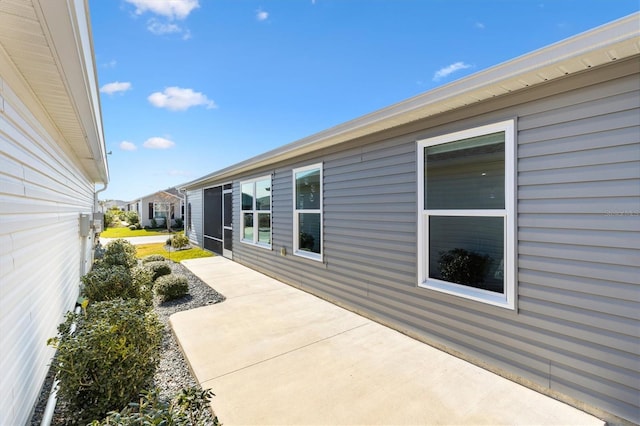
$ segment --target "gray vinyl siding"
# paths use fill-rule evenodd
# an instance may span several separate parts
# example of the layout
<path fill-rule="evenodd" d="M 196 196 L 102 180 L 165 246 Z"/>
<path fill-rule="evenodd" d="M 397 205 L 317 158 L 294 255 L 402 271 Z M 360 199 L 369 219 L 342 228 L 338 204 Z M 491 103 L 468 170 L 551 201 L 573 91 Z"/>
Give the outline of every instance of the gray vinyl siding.
<path fill-rule="evenodd" d="M 273 173 L 273 250 L 235 243 L 234 260 L 383 322 L 550 395 L 638 423 L 640 388 L 640 155 L 640 94 L 636 59 L 596 69 L 514 95 L 496 99 L 328 149 L 241 176 L 237 180 Z M 516 118 L 517 162 L 517 310 L 504 309 L 417 287 L 417 224 L 416 140 Z M 319 263 L 292 255 L 292 168 L 323 162 L 324 178 L 324 261 Z M 235 240 L 239 239 L 239 190 L 234 178 L 234 206 Z M 279 254 L 282 247 L 287 249 L 286 257 Z"/>
<path fill-rule="evenodd" d="M 47 338 L 54 337 L 65 312 L 73 308 L 78 295 L 80 278 L 90 267 L 93 238 L 81 238 L 79 232 L 79 218 L 81 213 L 92 213 L 94 186 L 79 166 L 80 162 L 63 151 L 57 141 L 64 143 L 60 135 L 52 133 L 53 125 L 39 121 L 45 113 L 31 111 L 6 80 L 0 79 L 0 339 L 0 386 L 3 396 L 0 400 L 0 425 L 26 425 L 45 378 L 54 349 L 46 346 Z M 36 102 L 31 98 L 28 103 L 33 106 Z"/>
<path fill-rule="evenodd" d="M 192 243 L 197 245 L 203 248 L 203 211 L 202 196 L 203 192 L 202 189 L 187 191 L 187 203 L 185 207 L 185 222 L 187 218 L 188 205 L 191 204 L 191 224 L 185 224 L 185 229 L 188 229 L 187 235 Z"/>

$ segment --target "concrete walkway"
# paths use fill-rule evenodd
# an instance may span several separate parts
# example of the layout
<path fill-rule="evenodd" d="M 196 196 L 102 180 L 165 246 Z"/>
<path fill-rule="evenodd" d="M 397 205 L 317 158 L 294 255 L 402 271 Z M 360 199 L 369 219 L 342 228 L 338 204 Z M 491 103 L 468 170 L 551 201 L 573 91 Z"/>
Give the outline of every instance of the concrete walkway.
<path fill-rule="evenodd" d="M 212 405 L 220 420 L 226 425 L 442 425 L 503 425 L 604 425 L 601 420 L 417 341 L 400 333 L 221 257 L 212 257 L 181 262 L 204 281 L 228 298 L 223 303 L 174 314 L 169 321 L 200 384 L 216 393 Z"/>
<path fill-rule="evenodd" d="M 150 244 L 164 242 L 172 235 L 167 234 L 166 235 L 146 236 L 136 237 L 132 237 L 120 238 L 129 242 L 134 245 L 145 244 Z M 119 238 L 108 238 L 100 237 L 100 243 L 104 246 L 110 242 Z"/>

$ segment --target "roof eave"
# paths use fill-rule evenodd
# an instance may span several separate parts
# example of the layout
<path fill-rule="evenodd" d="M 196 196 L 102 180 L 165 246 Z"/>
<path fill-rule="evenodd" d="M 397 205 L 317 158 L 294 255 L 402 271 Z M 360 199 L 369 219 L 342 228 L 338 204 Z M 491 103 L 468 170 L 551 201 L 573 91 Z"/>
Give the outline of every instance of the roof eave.
<path fill-rule="evenodd" d="M 238 174 L 320 149 L 336 145 L 363 136 L 460 108 L 505 94 L 521 90 L 597 66 L 629 57 L 640 53 L 640 30 L 638 26 L 639 12 L 482 71 L 398 103 L 296 141 L 178 186 L 182 190 L 209 182 L 221 181 Z"/>

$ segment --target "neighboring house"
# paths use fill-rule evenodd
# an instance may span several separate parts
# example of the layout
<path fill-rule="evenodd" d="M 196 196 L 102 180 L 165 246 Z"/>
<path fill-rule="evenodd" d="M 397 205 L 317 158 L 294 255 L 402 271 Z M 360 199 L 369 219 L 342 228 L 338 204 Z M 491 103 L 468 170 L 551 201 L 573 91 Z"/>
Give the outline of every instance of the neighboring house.
<path fill-rule="evenodd" d="M 102 208 L 103 213 L 115 207 L 123 211 L 127 210 L 129 204 L 125 201 L 119 200 L 106 200 L 104 201 L 100 201 L 100 204 Z"/>
<path fill-rule="evenodd" d="M 130 211 L 136 211 L 140 219 L 140 224 L 144 227 L 149 227 L 153 218 L 159 226 L 164 226 L 167 216 L 171 219 L 170 225 L 175 225 L 175 219 L 184 219 L 183 195 L 175 188 L 170 188 L 141 197 L 126 204 L 125 210 Z"/>
<path fill-rule="evenodd" d="M 47 338 L 57 335 L 57 325 L 63 321 L 65 312 L 74 308 L 79 292 L 80 277 L 91 267 L 94 242 L 90 219 L 98 209 L 95 185 L 109 182 L 87 3 L 81 0 L 24 0 L 19 2 L 0 2 L 0 149 L 0 393 L 0 425 L 23 425 L 28 423 L 55 351 L 46 345 Z"/>
<path fill-rule="evenodd" d="M 187 233 L 193 243 L 360 313 L 541 392 L 567 402 L 609 420 L 639 422 L 640 350 L 640 15 L 635 14 L 250 159 L 180 186 L 187 194 Z"/>

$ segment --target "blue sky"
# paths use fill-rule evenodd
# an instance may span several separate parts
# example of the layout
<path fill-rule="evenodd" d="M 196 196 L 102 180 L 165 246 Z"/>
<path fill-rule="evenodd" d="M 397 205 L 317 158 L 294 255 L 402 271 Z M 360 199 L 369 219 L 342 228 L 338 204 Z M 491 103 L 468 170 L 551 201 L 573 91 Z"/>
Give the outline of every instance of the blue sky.
<path fill-rule="evenodd" d="M 638 0 L 325 0 L 90 0 L 93 38 L 101 97 L 103 122 L 111 179 L 109 187 L 99 198 L 128 200 L 182 183 L 400 101 L 637 11 Z"/>

